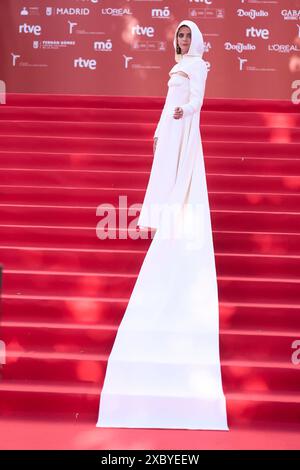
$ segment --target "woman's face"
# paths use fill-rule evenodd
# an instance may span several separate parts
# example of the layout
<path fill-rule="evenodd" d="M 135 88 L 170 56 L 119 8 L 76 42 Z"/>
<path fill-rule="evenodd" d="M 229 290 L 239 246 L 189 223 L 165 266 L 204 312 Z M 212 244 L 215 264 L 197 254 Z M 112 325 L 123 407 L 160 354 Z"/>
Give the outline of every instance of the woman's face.
<path fill-rule="evenodd" d="M 181 26 L 178 32 L 177 37 L 177 43 L 181 49 L 181 53 L 185 55 L 188 51 L 190 46 L 191 40 L 191 31 L 189 27 L 185 26 Z"/>

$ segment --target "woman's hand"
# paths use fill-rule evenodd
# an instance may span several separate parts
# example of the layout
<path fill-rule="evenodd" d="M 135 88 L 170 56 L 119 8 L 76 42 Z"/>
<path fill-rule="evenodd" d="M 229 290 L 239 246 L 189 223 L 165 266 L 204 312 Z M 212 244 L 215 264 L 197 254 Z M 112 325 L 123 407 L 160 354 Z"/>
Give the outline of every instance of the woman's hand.
<path fill-rule="evenodd" d="M 183 109 L 180 107 L 176 107 L 174 113 L 173 117 L 176 119 L 179 119 L 183 117 Z"/>
<path fill-rule="evenodd" d="M 153 149 L 153 155 L 155 152 L 157 143 L 158 137 L 156 137 L 154 138 Z"/>

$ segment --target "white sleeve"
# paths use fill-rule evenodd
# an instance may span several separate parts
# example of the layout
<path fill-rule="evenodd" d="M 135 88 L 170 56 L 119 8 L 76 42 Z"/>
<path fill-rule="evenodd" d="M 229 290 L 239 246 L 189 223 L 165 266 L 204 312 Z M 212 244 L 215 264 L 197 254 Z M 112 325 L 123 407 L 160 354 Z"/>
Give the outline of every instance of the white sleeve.
<path fill-rule="evenodd" d="M 187 116 L 192 114 L 200 110 L 202 106 L 204 97 L 206 80 L 208 71 L 206 64 L 203 62 L 193 69 L 191 71 L 189 75 L 190 83 L 190 93 L 189 102 L 181 106 L 183 110 L 183 116 Z"/>
<path fill-rule="evenodd" d="M 165 106 L 164 106 L 161 113 L 156 129 L 154 134 L 153 138 L 158 138 L 159 135 L 160 125 L 162 121 L 163 113 L 164 115 Z"/>

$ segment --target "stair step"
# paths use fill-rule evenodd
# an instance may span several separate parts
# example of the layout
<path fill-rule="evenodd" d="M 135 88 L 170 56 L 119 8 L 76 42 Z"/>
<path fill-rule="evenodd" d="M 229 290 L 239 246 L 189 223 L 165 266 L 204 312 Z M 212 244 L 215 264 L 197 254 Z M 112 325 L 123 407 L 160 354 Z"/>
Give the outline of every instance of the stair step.
<path fill-rule="evenodd" d="M 72 296 L 42 295 L 37 292 L 32 296 L 20 294 L 14 295 L 2 294 L 2 317 L 3 321 L 58 323 L 75 323 L 79 325 L 97 325 L 102 324 L 114 326 L 119 325 L 124 315 L 129 298 L 118 298 L 114 296 L 98 298 Z M 246 329 L 269 330 L 281 333 L 300 330 L 300 304 L 268 302 L 264 300 L 260 302 L 225 302 L 219 299 L 220 319 L 220 327 L 224 329 Z"/>
<path fill-rule="evenodd" d="M 84 324 L 80 325 L 76 323 L 65 324 L 52 322 L 47 323 L 35 322 L 15 322 L 3 320 L 1 330 L 1 339 L 6 343 L 7 357 L 6 365 L 9 361 L 17 365 L 19 359 L 30 357 L 34 359 L 53 358 L 67 360 L 70 353 L 70 359 L 75 357 L 76 361 L 89 359 L 95 361 L 99 358 L 91 356 L 105 354 L 107 361 L 117 333 L 118 324 L 110 325 L 103 324 L 95 325 Z M 265 361 L 265 366 L 273 369 L 280 368 L 287 368 L 292 370 L 296 373 L 299 380 L 295 380 L 294 387 L 300 391 L 300 369 L 297 364 L 292 362 L 292 354 L 296 362 L 299 346 L 299 331 L 282 332 L 258 330 L 243 330 L 220 329 L 220 352 L 222 361 L 244 361 L 256 367 L 259 362 Z M 177 337 L 178 333 L 173 336 L 170 330 L 170 339 Z M 157 330 L 157 337 L 161 337 L 161 333 Z M 150 335 L 156 336 L 155 330 Z M 7 377 L 5 370 L 3 375 Z M 192 337 L 195 332 L 191 332 Z"/>
<path fill-rule="evenodd" d="M 1 263 L 6 270 L 19 270 L 29 265 L 31 270 L 62 271 L 76 272 L 83 271 L 98 273 L 100 269 L 110 273 L 123 274 L 138 274 L 147 251 L 139 250 L 79 249 L 54 248 L 0 245 L 0 255 Z M 251 254 L 238 253 L 221 253 L 215 252 L 215 258 L 217 271 L 220 275 L 231 276 L 229 275 L 280 277 L 299 278 L 299 268 L 300 256 Z"/>
<path fill-rule="evenodd" d="M 47 352 L 35 352 L 31 351 L 24 353 L 17 351 L 8 351 L 6 359 L 6 364 L 3 370 L 3 376 L 2 380 L 11 381 L 23 381 L 26 383 L 33 383 L 39 380 L 51 381 L 52 383 L 66 381 L 75 383 L 76 382 L 83 384 L 90 383 L 99 384 L 103 382 L 107 362 L 107 358 L 100 354 L 67 353 L 67 351 L 55 352 L 51 353 Z"/>
<path fill-rule="evenodd" d="M 119 170 L 150 171 L 153 163 L 153 155 L 147 155 L 103 154 L 81 153 L 58 153 L 36 152 L 18 152 L 0 151 L 0 168 L 18 168 L 31 169 L 38 168 L 42 169 L 59 170 Z M 300 159 L 294 158 L 253 157 L 229 156 L 208 156 L 204 156 L 206 172 L 210 173 L 249 174 L 261 174 L 269 176 L 295 176 L 300 175 Z"/>
<path fill-rule="evenodd" d="M 154 235 L 152 231 L 118 230 L 119 219 L 109 228 L 107 240 L 97 238 L 96 227 L 102 217 L 95 212 L 100 203 L 115 208 L 117 216 L 125 216 L 129 205 L 143 203 L 153 161 L 153 136 L 164 102 L 162 97 L 120 97 L 77 95 L 7 94 L 7 105 L 0 107 L 0 261 L 3 266 L 1 305 L 1 339 L 6 345 L 6 364 L 0 369 L 0 411 L 2 418 L 51 418 L 75 422 L 86 421 L 96 426 L 100 395 L 110 352 L 144 258 Z M 297 107 L 289 101 L 208 99 L 204 102 L 200 123 L 214 243 L 220 315 L 220 358 L 230 426 L 300 428 L 300 369 L 297 363 L 300 331 L 300 287 L 299 271 L 300 249 L 300 115 Z M 128 223 L 138 217 L 128 216 Z"/>
<path fill-rule="evenodd" d="M 116 96 L 96 95 L 64 94 L 12 93 L 6 93 L 6 103 L 8 106 L 37 107 L 51 107 L 88 108 L 123 109 L 127 110 L 132 109 L 136 110 L 139 109 L 161 109 L 163 101 L 163 97 L 144 97 L 136 96 L 130 97 Z M 271 111 L 289 111 L 294 108 L 285 100 L 272 105 L 270 108 Z M 214 99 L 213 105 L 215 108 L 218 104 Z M 265 104 L 271 103 L 268 99 Z M 241 108 L 241 102 L 237 105 Z"/>
<path fill-rule="evenodd" d="M 68 107 L 46 106 L 32 106 L 28 107 L 7 105 L 0 108 L 0 120 L 25 121 L 60 121 L 85 122 L 111 122 L 150 123 L 156 126 L 162 110 L 161 106 L 157 109 L 148 109 L 146 114 L 144 109 L 109 108 Z M 296 113 L 273 112 L 237 111 L 228 115 L 228 111 L 220 111 L 206 110 L 204 105 L 201 114 L 201 125 L 229 125 L 227 124 L 242 126 L 283 127 L 295 128 L 300 126 L 300 116 Z"/>
<path fill-rule="evenodd" d="M 153 161 L 153 155 L 118 154 L 92 153 L 58 153 L 36 152 L 18 152 L 0 151 L 0 168 L 23 168 L 32 169 L 37 168 L 55 170 L 93 170 L 123 170 L 146 171 L 150 172 Z M 300 168 L 300 160 L 292 159 L 293 164 L 292 167 L 293 173 L 297 167 L 298 163 Z"/>
<path fill-rule="evenodd" d="M 35 137 L 39 136 L 59 137 L 75 137 L 80 134 L 81 138 L 122 138 L 126 139 L 145 138 L 152 139 L 154 132 L 156 128 L 156 124 L 139 122 L 133 126 L 131 122 L 100 122 L 48 121 L 27 121 L 7 120 L 1 122 L 0 135 L 6 137 L 11 135 L 16 136 Z M 202 123 L 201 128 L 201 135 L 203 140 L 223 141 L 227 139 L 233 141 L 244 141 L 281 143 L 300 142 L 300 128 L 288 127 L 276 127 L 236 125 L 210 125 Z"/>
<path fill-rule="evenodd" d="M 106 296 L 115 296 L 119 298 L 128 298 L 134 286 L 137 276 L 133 274 L 113 274 L 104 272 L 95 274 L 86 272 L 75 272 L 33 271 L 3 270 L 3 294 L 18 295 L 49 295 L 53 296 L 57 295 L 69 297 L 75 295 L 85 297 L 96 298 Z M 291 304 L 300 302 L 300 280 L 296 279 L 231 276 L 218 276 L 218 288 L 220 301 L 227 302 L 274 302 Z"/>
<path fill-rule="evenodd" d="M 14 205 L 0 204 L 1 216 L 1 223 L 4 225 L 16 225 L 20 222 L 25 225 L 46 225 L 63 226 L 66 224 L 76 227 L 94 227 L 94 236 L 97 236 L 96 229 L 97 225 L 107 217 L 107 204 L 103 201 L 98 203 L 103 205 L 100 212 L 96 213 L 97 206 L 80 206 Z M 288 233 L 298 233 L 300 224 L 300 212 L 287 212 L 247 211 L 219 210 L 211 210 L 211 219 L 213 230 L 222 230 L 249 231 L 257 229 L 273 232 L 281 232 L 283 226 Z M 129 224 L 136 226 L 138 216 L 128 215 L 128 208 L 121 209 L 110 207 L 111 215 L 109 229 L 114 230 L 120 227 L 125 231 Z M 99 244 L 104 241 L 100 239 L 100 231 L 101 227 L 99 225 Z M 136 228 L 136 236 L 140 233 Z M 140 210 L 141 204 L 136 208 Z"/>
<path fill-rule="evenodd" d="M 113 189 L 125 190 L 131 188 L 145 192 L 148 184 L 150 173 L 149 171 L 84 170 L 65 170 L 34 168 L 0 168 L 1 185 L 34 186 L 38 180 L 40 186 L 49 186 L 87 188 L 96 188 L 103 187 Z M 209 191 L 243 192 L 293 194 L 299 192 L 300 184 L 300 176 L 272 176 L 258 174 L 254 175 L 252 174 L 206 173 L 207 186 Z"/>
<path fill-rule="evenodd" d="M 33 93 L 29 94 L 23 93 L 6 93 L 6 104 L 9 106 L 29 107 L 38 106 L 48 106 L 79 108 L 86 108 L 125 109 L 141 109 L 145 110 L 157 109 L 161 109 L 165 101 L 165 97 L 133 96 L 122 96 L 66 94 L 43 94 Z M 205 98 L 202 110 L 233 112 L 245 112 L 250 113 L 255 112 L 268 112 L 297 113 L 299 108 L 289 100 L 279 100 L 261 99 L 257 100 L 249 99 L 241 99 Z"/>
<path fill-rule="evenodd" d="M 52 296 L 46 295 L 37 292 L 32 296 L 19 294 L 13 295 L 2 293 L 2 316 L 3 320 L 17 321 L 48 322 L 76 322 L 78 325 L 83 324 L 98 324 L 103 323 L 109 325 L 115 325 L 120 323 L 124 314 L 128 302 L 128 298 L 118 298 L 113 295 L 110 297 L 106 296 L 94 298 L 88 297 L 79 297 L 78 294 L 69 297 L 56 295 Z M 291 309 L 289 314 L 293 314 L 294 309 Z"/>
<path fill-rule="evenodd" d="M 87 420 L 96 423 L 98 415 L 101 389 L 100 385 L 77 385 L 53 384 L 49 382 L 42 382 L 26 384 L 15 381 L 1 381 L 0 386 L 2 399 L 0 403 L 0 409 L 2 417 L 23 416 L 32 417 L 32 410 L 34 406 L 36 416 L 42 417 L 51 415 L 53 418 L 68 419 L 80 422 Z M 250 427 L 254 425 L 265 424 L 274 426 L 299 425 L 300 415 L 300 399 L 298 393 L 270 393 L 266 392 L 256 393 L 251 392 L 245 393 L 232 392 L 226 394 L 227 406 L 229 418 L 229 427 L 236 425 L 246 425 Z"/>
<path fill-rule="evenodd" d="M 108 204 L 112 204 L 116 207 L 125 202 L 129 205 L 138 203 L 142 205 L 145 195 L 145 189 L 122 188 L 124 189 L 102 187 L 92 188 L 65 186 L 29 186 L 0 185 L 0 196 L 2 204 L 13 205 L 34 205 L 37 201 L 41 204 L 63 206 L 89 206 L 93 205 L 97 206 L 100 202 L 104 201 Z M 234 192 L 228 191 L 208 191 L 209 201 L 211 210 L 251 210 L 267 212 L 299 212 L 300 202 L 300 194 L 290 193 Z"/>
<path fill-rule="evenodd" d="M 3 374 L 3 380 L 8 381 L 13 381 L 18 380 L 27 383 L 33 383 L 39 380 L 46 380 L 54 382 L 66 381 L 83 384 L 87 383 L 102 384 L 104 380 L 107 360 L 98 355 L 93 356 L 82 354 L 77 359 L 76 354 L 58 353 L 37 353 L 31 352 L 24 354 L 16 352 L 8 353 L 7 360 Z M 224 360 L 221 364 L 224 387 L 224 392 L 229 394 L 234 390 L 240 393 L 254 393 L 265 392 L 271 389 L 276 393 L 299 393 L 300 388 L 299 381 L 299 368 L 296 367 L 290 368 L 274 362 L 271 366 L 265 363 L 254 363 L 239 361 L 228 361 Z"/>
<path fill-rule="evenodd" d="M 61 122 L 65 121 L 70 122 L 90 122 L 94 123 L 101 122 L 148 123 L 155 124 L 159 119 L 161 112 L 161 108 L 153 109 L 149 109 L 146 114 L 144 109 L 111 108 L 73 107 L 41 106 L 32 106 L 28 107 L 16 106 L 11 106 L 7 105 L 0 108 L 0 120 L 17 121 L 38 121 L 47 122 L 45 121 Z M 283 112 L 280 122 L 284 123 L 288 123 Z M 257 119 L 253 118 L 253 123 L 259 122 L 259 113 Z M 274 122 L 278 122 L 275 117 L 278 113 L 274 113 Z M 296 124 L 298 120 L 291 121 Z M 219 119 L 223 120 L 220 115 Z M 224 123 L 225 121 L 226 116 L 224 116 Z M 247 122 L 245 115 L 245 121 Z"/>
<path fill-rule="evenodd" d="M 8 224 L 6 225 L 2 223 L 0 226 L 0 241 L 1 245 L 8 246 L 12 244 L 17 244 L 35 247 L 42 246 L 55 248 L 56 247 L 68 248 L 97 249 L 103 248 L 116 250 L 123 249 L 148 250 L 152 239 L 154 235 L 154 231 L 140 232 L 139 239 L 134 239 L 135 230 L 109 230 L 107 240 L 99 240 L 95 234 L 95 226 L 87 227 L 58 226 L 42 225 Z M 225 231 L 213 229 L 213 238 L 215 251 L 226 253 L 235 253 L 238 248 L 238 253 L 247 253 L 278 255 L 300 255 L 300 232 L 296 233 L 278 232 L 279 233 L 255 231 L 252 227 L 252 231 Z"/>
<path fill-rule="evenodd" d="M 2 135 L 0 142 L 0 151 L 18 152 L 22 151 L 31 152 L 33 148 L 37 152 L 48 152 L 63 153 L 67 152 L 84 153 L 103 153 L 142 154 L 151 156 L 153 153 L 153 139 L 148 138 L 142 139 L 116 138 L 74 137 L 32 136 Z M 203 151 L 205 156 L 221 156 L 258 157 L 271 155 L 276 158 L 277 157 L 300 158 L 300 142 L 293 143 L 291 142 L 285 143 L 242 141 L 238 142 L 234 141 L 216 141 L 212 135 L 213 141 L 203 139 Z"/>

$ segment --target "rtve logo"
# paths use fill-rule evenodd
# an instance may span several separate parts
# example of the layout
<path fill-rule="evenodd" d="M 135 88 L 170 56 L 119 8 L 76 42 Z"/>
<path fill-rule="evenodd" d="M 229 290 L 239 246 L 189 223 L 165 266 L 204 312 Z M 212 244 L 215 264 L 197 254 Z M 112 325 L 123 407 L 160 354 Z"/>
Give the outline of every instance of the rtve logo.
<path fill-rule="evenodd" d="M 247 28 L 246 31 L 246 37 L 259 38 L 261 38 L 265 40 L 269 38 L 269 34 L 270 34 L 268 29 L 258 29 L 252 26 L 251 28 Z"/>
<path fill-rule="evenodd" d="M 32 34 L 36 35 L 34 36 L 39 36 L 41 33 L 42 29 L 40 25 L 28 25 L 27 23 L 23 23 L 25 24 L 19 25 L 19 33 Z"/>
<path fill-rule="evenodd" d="M 136 25 L 132 27 L 132 32 L 133 36 L 135 34 L 140 36 L 140 35 L 149 37 L 153 37 L 154 35 L 154 28 L 150 26 L 146 27 L 148 26 L 143 27 L 139 25 Z"/>
<path fill-rule="evenodd" d="M 86 68 L 91 70 L 95 70 L 97 65 L 97 61 L 94 59 L 84 59 L 81 57 L 77 59 L 74 59 L 74 68 Z"/>

